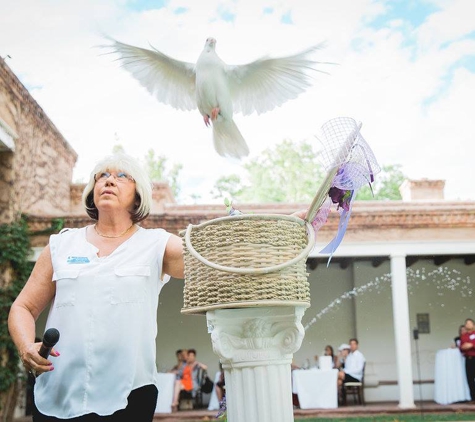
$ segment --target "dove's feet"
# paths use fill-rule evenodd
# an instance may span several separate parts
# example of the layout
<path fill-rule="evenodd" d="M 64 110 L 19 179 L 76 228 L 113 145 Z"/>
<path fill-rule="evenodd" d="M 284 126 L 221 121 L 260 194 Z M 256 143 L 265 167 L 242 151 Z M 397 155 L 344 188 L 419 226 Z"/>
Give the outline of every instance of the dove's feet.
<path fill-rule="evenodd" d="M 219 107 L 216 107 L 211 110 L 211 118 L 212 120 L 216 120 L 220 111 Z"/>
<path fill-rule="evenodd" d="M 211 116 L 210 116 L 206 114 L 203 117 L 206 127 L 210 125 L 210 117 L 212 121 L 213 120 L 216 120 L 219 114 L 220 110 L 218 107 L 211 109 Z"/>

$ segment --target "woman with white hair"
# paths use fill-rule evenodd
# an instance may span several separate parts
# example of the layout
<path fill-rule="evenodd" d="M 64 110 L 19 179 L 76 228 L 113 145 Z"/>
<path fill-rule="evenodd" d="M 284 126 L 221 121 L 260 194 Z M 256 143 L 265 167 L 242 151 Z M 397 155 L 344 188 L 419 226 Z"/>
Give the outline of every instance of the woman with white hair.
<path fill-rule="evenodd" d="M 37 374 L 35 389 L 35 409 L 34 421 L 97 421 L 152 421 L 157 398 L 156 361 L 156 315 L 160 290 L 170 277 L 184 278 L 183 244 L 180 238 L 162 229 L 144 229 L 137 224 L 149 215 L 152 199 L 151 184 L 142 166 L 134 159 L 124 154 L 117 154 L 105 158 L 97 164 L 83 193 L 83 200 L 87 213 L 95 222 L 80 229 L 66 229 L 50 237 L 49 245 L 44 248 L 25 286 L 11 307 L 9 318 L 9 330 L 26 369 Z M 52 360 L 39 356 L 40 343 L 35 343 L 35 320 L 51 302 L 47 326 L 57 328 L 61 334 L 57 350 L 51 350 Z"/>

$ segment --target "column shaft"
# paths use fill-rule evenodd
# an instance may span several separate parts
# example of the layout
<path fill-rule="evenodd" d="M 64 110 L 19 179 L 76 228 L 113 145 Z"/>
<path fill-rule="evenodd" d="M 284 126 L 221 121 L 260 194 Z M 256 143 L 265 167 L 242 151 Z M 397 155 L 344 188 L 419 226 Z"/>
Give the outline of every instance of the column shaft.
<path fill-rule="evenodd" d="M 409 311 L 407 287 L 405 255 L 399 255 L 397 256 L 391 256 L 391 278 L 395 339 L 398 380 L 400 398 L 399 405 L 400 408 L 415 408 L 414 399 L 411 351 L 410 342 L 410 331 Z"/>

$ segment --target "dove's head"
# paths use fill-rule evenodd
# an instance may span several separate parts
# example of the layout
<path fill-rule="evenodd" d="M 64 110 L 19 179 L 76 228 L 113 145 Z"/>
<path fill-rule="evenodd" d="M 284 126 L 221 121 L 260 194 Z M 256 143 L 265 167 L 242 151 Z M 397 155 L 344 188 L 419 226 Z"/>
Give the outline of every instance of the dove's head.
<path fill-rule="evenodd" d="M 207 39 L 204 47 L 208 47 L 214 49 L 216 44 L 216 39 L 211 37 L 207 38 Z"/>

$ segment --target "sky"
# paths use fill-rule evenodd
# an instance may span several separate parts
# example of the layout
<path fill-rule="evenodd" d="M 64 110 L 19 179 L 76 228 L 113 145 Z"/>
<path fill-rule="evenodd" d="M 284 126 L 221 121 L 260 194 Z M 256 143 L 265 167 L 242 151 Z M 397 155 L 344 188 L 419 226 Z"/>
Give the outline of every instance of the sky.
<path fill-rule="evenodd" d="M 452 200 L 475 200 L 474 172 L 475 142 L 475 1 L 470 0 L 161 0 L 0 0 L 0 54 L 78 154 L 73 181 L 86 181 L 95 163 L 119 144 L 131 155 L 142 159 L 151 147 L 157 154 L 166 156 L 169 165 L 182 164 L 180 203 L 215 202 L 210 193 L 218 177 L 235 173 L 245 175 L 243 164 L 286 139 L 296 142 L 306 141 L 317 147 L 317 139 L 321 126 L 330 119 L 343 116 L 362 122 L 361 133 L 372 148 L 380 165 L 400 164 L 405 175 L 411 179 L 445 180 L 445 198 Z M 277 57 L 295 53 L 322 42 L 326 45 L 313 56 L 318 61 L 336 63 L 318 65 L 325 73 L 315 74 L 311 87 L 298 97 L 265 114 L 245 116 L 235 113 L 234 119 L 251 149 L 250 157 L 240 161 L 221 157 L 213 150 L 211 129 L 206 127 L 198 111 L 180 111 L 158 102 L 100 45 L 108 44 L 104 34 L 125 43 L 147 48 L 151 45 L 175 59 L 195 63 L 207 37 L 217 38 L 216 52 L 227 64 L 244 64 L 266 55 Z"/>

